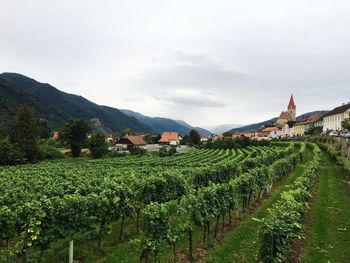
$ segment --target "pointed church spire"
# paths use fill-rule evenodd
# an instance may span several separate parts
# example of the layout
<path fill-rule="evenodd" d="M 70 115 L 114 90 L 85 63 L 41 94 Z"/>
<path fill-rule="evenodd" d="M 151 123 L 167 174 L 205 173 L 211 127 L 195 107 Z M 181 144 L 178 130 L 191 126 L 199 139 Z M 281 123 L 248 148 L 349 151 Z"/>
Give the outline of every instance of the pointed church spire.
<path fill-rule="evenodd" d="M 293 93 L 290 98 L 289 104 L 288 105 L 288 109 L 295 109 L 296 107 L 295 103 L 294 102 Z"/>

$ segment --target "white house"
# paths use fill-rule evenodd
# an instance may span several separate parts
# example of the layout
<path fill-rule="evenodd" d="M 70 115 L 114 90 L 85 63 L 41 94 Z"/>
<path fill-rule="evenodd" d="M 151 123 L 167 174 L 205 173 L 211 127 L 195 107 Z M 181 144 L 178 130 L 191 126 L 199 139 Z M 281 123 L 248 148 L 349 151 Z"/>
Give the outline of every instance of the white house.
<path fill-rule="evenodd" d="M 159 141 L 159 144 L 166 145 L 168 145 L 175 146 L 180 144 L 181 137 L 179 136 L 177 132 L 163 132 Z"/>
<path fill-rule="evenodd" d="M 290 121 L 286 123 L 282 128 L 282 137 L 293 137 L 294 133 L 294 124 L 297 122 L 295 121 Z"/>
<path fill-rule="evenodd" d="M 323 117 L 323 132 L 331 131 L 335 130 L 336 131 L 340 131 L 342 128 L 342 121 L 343 121 L 350 118 L 350 103 L 346 104 L 344 104 L 341 106 L 335 108 Z"/>
<path fill-rule="evenodd" d="M 277 139 L 282 137 L 282 130 L 273 130 L 275 131 L 271 131 L 268 137 L 270 139 Z"/>
<path fill-rule="evenodd" d="M 207 142 L 208 141 L 210 137 L 207 135 L 202 135 L 200 141 L 203 142 Z"/>

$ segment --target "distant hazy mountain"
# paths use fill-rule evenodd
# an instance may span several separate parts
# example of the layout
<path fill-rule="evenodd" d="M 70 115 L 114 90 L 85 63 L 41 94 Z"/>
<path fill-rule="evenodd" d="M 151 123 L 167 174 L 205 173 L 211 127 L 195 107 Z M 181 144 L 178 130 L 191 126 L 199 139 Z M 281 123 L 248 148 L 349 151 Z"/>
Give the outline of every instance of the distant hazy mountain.
<path fill-rule="evenodd" d="M 242 127 L 244 125 L 236 124 L 220 124 L 222 125 L 207 127 L 208 129 L 209 130 L 216 134 L 221 134 L 231 129 L 236 128 Z"/>
<path fill-rule="evenodd" d="M 188 135 L 191 129 L 196 129 L 200 134 L 207 135 L 211 134 L 211 132 L 202 128 L 198 127 L 193 127 L 185 122 L 180 120 L 175 120 L 166 118 L 158 117 L 151 117 L 143 115 L 137 112 L 131 111 L 132 110 L 121 109 L 122 112 L 127 115 L 135 118 L 151 127 L 154 130 L 159 133 L 161 133 L 167 131 L 173 131 L 177 132 L 182 135 Z"/>
<path fill-rule="evenodd" d="M 238 131 L 239 132 L 253 132 L 262 127 L 263 126 L 272 124 L 276 122 L 277 118 L 277 117 L 271 119 L 258 123 L 251 124 L 236 128 L 230 129 L 229 132 L 234 133 Z M 300 121 L 306 117 L 316 114 L 321 113 L 326 113 L 330 111 L 325 110 L 323 111 L 316 111 L 305 113 L 296 117 L 297 121 Z"/>
<path fill-rule="evenodd" d="M 122 131 L 127 127 L 137 132 L 153 132 L 153 129 L 149 126 L 135 118 L 123 114 L 120 110 L 110 107 L 98 105 L 86 99 L 81 96 L 65 93 L 48 84 L 38 82 L 28 77 L 15 73 L 2 73 L 0 77 L 0 129 L 8 129 L 15 116 L 16 112 L 20 105 L 25 104 L 31 107 L 36 117 L 48 120 L 51 126 L 55 129 L 59 129 L 67 121 L 71 118 L 82 118 L 90 122 L 94 128 L 105 131 L 118 133 Z"/>
<path fill-rule="evenodd" d="M 184 121 L 180 120 L 176 120 L 177 122 L 186 127 L 190 130 L 193 129 L 197 130 L 201 135 L 210 135 L 213 133 L 208 129 L 207 129 L 200 127 L 196 126 L 194 127 L 190 125 Z"/>

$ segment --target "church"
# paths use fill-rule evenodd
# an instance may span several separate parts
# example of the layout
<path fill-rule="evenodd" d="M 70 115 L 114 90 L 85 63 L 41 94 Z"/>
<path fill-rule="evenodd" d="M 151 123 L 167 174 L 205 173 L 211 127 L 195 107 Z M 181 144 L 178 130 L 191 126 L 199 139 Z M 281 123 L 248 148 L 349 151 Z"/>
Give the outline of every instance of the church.
<path fill-rule="evenodd" d="M 293 94 L 292 94 L 289 101 L 287 111 L 282 111 L 279 116 L 279 117 L 276 122 L 276 126 L 281 128 L 282 127 L 288 122 L 291 121 L 296 121 L 296 106 L 294 101 Z"/>

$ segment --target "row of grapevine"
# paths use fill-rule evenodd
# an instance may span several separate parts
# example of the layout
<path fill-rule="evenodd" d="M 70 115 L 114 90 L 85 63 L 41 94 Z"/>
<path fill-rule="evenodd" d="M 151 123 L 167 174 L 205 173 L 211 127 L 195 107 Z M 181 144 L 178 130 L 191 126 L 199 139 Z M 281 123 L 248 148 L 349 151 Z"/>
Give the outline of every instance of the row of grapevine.
<path fill-rule="evenodd" d="M 207 241 L 211 225 L 214 220 L 214 235 L 217 234 L 220 218 L 224 224 L 225 215 L 228 215 L 230 224 L 232 219 L 232 212 L 244 209 L 251 203 L 251 199 L 255 194 L 259 199 L 263 191 L 267 192 L 275 182 L 285 176 L 294 168 L 296 164 L 302 160 L 305 152 L 305 147 L 302 147 L 298 153 L 291 154 L 291 153 L 280 156 L 271 162 L 272 157 L 267 153 L 266 158 L 255 158 L 258 164 L 264 160 L 266 165 L 261 165 L 251 169 L 237 177 L 233 177 L 227 183 L 217 184 L 210 183 L 207 187 L 203 187 L 195 192 L 193 191 L 183 196 L 180 200 L 163 203 L 152 203 L 146 206 L 142 211 L 142 215 L 144 219 L 144 225 L 143 234 L 138 241 L 144 246 L 140 256 L 146 262 L 151 253 L 152 253 L 156 260 L 159 256 L 160 247 L 166 243 L 172 244 L 174 247 L 177 240 L 184 235 L 188 235 L 189 245 L 189 258 L 193 256 L 192 232 L 196 225 L 203 228 L 203 242 Z"/>
<path fill-rule="evenodd" d="M 282 194 L 281 198 L 270 212 L 269 216 L 263 219 L 263 230 L 261 238 L 262 240 L 259 255 L 262 262 L 267 263 L 278 263 L 285 262 L 288 256 L 290 246 L 294 238 L 299 237 L 300 233 L 302 216 L 307 211 L 308 207 L 307 202 L 311 195 L 311 193 L 321 166 L 320 150 L 317 145 L 313 144 L 313 159 L 308 164 L 302 176 L 297 179 L 292 186 L 292 189 Z"/>
<path fill-rule="evenodd" d="M 0 239 L 8 242 L 12 240 L 18 241 L 12 250 L 19 257 L 24 256 L 29 247 L 35 247 L 43 251 L 55 240 L 74 235 L 78 232 L 84 232 L 93 230 L 97 224 L 100 228 L 99 243 L 101 243 L 102 235 L 106 227 L 111 223 L 119 220 L 123 221 L 127 218 L 135 218 L 137 231 L 139 231 L 140 219 L 140 212 L 147 205 L 153 202 L 163 203 L 172 200 L 176 200 L 189 193 L 193 186 L 193 177 L 183 173 L 182 170 L 172 169 L 163 169 L 140 177 L 138 173 L 133 174 L 133 167 L 129 167 L 129 173 L 125 176 L 114 177 L 112 172 L 108 171 L 108 166 L 99 172 L 106 172 L 106 176 L 102 176 L 96 172 L 95 176 L 87 175 L 84 171 L 78 170 L 70 171 L 59 162 L 60 166 L 55 167 L 45 166 L 44 170 L 36 170 L 37 166 L 27 166 L 33 176 L 29 177 L 26 169 L 10 167 L 2 170 L 0 190 L 6 194 L 0 196 Z M 218 173 L 225 177 L 233 172 L 228 166 L 236 167 L 237 163 L 241 161 L 238 155 L 231 160 L 231 155 L 226 152 L 227 160 L 223 160 L 213 167 L 211 176 L 207 167 L 197 170 L 196 174 L 205 173 L 209 181 L 217 181 Z M 56 171 L 60 171 L 60 175 L 54 175 Z M 121 236 L 123 235 L 123 229 L 121 229 Z"/>

